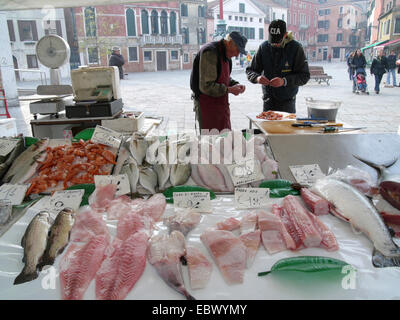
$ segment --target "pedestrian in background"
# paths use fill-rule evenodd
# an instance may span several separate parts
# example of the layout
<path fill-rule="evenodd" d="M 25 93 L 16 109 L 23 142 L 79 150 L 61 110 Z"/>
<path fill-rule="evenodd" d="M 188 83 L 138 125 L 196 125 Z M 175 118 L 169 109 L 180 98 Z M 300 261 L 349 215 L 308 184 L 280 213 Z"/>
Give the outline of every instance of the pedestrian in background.
<path fill-rule="evenodd" d="M 380 89 L 380 85 L 383 75 L 387 71 L 388 67 L 387 63 L 387 59 L 383 54 L 383 49 L 379 49 L 377 57 L 373 59 L 370 70 L 371 71 L 371 75 L 373 74 L 375 78 L 375 93 L 379 95 Z"/>
<path fill-rule="evenodd" d="M 398 56 L 398 60 L 396 62 L 397 67 L 398 65 L 398 69 L 397 73 L 400 74 L 400 53 Z M 400 87 L 400 81 L 398 86 Z"/>
<path fill-rule="evenodd" d="M 367 62 L 366 64 L 366 61 L 365 56 L 362 54 L 360 49 L 357 49 L 355 53 L 350 61 L 350 65 L 353 69 L 353 92 L 357 91 L 356 90 L 356 81 L 355 77 L 357 74 L 357 72 L 362 72 L 363 70 L 364 74 L 366 74 L 365 70 Z"/>
<path fill-rule="evenodd" d="M 119 70 L 119 75 L 120 79 L 123 79 L 123 71 L 122 66 L 123 66 L 125 62 L 123 57 L 120 53 L 120 48 L 116 47 L 113 47 L 111 56 L 109 60 L 109 66 L 117 66 Z"/>
<path fill-rule="evenodd" d="M 349 76 L 349 80 L 351 81 L 353 80 L 354 72 L 354 68 L 351 66 L 351 62 L 354 56 L 355 52 L 352 52 L 348 55 L 347 59 L 347 63 Z"/>
<path fill-rule="evenodd" d="M 396 86 L 396 56 L 394 51 L 392 50 L 387 58 L 388 69 L 386 85 L 390 85 L 390 77 L 392 74 L 393 81 L 393 85 Z"/>

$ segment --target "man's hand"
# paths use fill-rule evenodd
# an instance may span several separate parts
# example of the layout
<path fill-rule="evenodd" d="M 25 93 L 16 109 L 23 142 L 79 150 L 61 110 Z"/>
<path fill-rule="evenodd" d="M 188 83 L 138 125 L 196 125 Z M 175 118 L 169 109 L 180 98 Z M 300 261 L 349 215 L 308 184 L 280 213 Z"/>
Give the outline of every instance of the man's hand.
<path fill-rule="evenodd" d="M 264 76 L 259 76 L 257 79 L 257 83 L 267 86 L 270 85 L 270 80 L 268 79 Z"/>
<path fill-rule="evenodd" d="M 228 93 L 231 93 L 235 95 L 238 95 L 244 92 L 245 90 L 245 86 L 243 85 L 237 84 L 231 87 L 228 87 Z"/>
<path fill-rule="evenodd" d="M 278 88 L 276 87 L 281 87 L 283 86 L 285 82 L 284 82 L 283 78 L 275 77 L 277 78 L 273 78 L 270 82 L 270 86 L 274 87 Z"/>

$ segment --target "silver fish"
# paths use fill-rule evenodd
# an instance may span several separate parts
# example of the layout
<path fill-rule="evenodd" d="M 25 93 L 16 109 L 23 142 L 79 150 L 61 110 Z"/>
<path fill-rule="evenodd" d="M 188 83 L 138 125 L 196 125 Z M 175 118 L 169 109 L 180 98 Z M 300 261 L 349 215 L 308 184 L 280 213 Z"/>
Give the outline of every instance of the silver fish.
<path fill-rule="evenodd" d="M 40 271 L 44 266 L 49 265 L 53 265 L 55 260 L 57 256 L 63 252 L 69 241 L 70 236 L 70 232 L 73 226 L 75 219 L 75 213 L 71 208 L 66 208 L 59 212 L 53 224 L 50 229 L 47 244 L 47 246 L 40 263 L 37 265 Z"/>
<path fill-rule="evenodd" d="M 49 230 L 51 226 L 50 219 L 50 215 L 47 211 L 42 211 L 35 216 L 30 223 L 26 230 L 21 242 L 21 245 L 24 249 L 24 254 L 23 261 L 25 265 L 22 271 L 16 278 L 13 285 L 19 284 L 33 280 L 37 278 L 38 274 L 37 267 L 45 251 L 47 244 L 47 238 Z"/>
<path fill-rule="evenodd" d="M 16 159 L 24 150 L 24 142 L 22 137 L 19 137 L 15 138 L 4 138 L 0 140 L 16 141 L 16 144 L 14 148 L 10 153 L 5 156 L 0 156 L 0 179 L 4 176 L 12 164 Z"/>
<path fill-rule="evenodd" d="M 180 259 L 186 255 L 186 248 L 184 235 L 178 231 L 173 231 L 170 235 L 164 234 L 159 234 L 151 238 L 148 251 L 148 257 L 149 261 L 156 269 L 161 278 L 172 288 L 184 296 L 189 300 L 194 300 L 195 298 L 189 294 L 185 287 L 182 272 Z"/>
<path fill-rule="evenodd" d="M 392 237 L 389 231 L 380 215 L 367 197 L 350 185 L 344 182 L 330 178 L 324 178 L 316 181 L 311 190 L 327 200 L 333 205 L 331 212 L 335 215 L 351 224 L 355 228 L 361 231 L 373 242 L 375 249 L 373 255 L 373 263 L 375 267 L 400 266 L 400 248 L 393 242 Z"/>
<path fill-rule="evenodd" d="M 139 168 L 139 181 L 141 186 L 147 190 L 150 191 L 151 194 L 155 194 L 156 192 L 157 181 L 158 181 L 157 175 L 154 170 L 151 167 L 143 166 Z"/>
<path fill-rule="evenodd" d="M 189 178 L 191 175 L 191 165 L 189 164 L 176 164 L 171 167 L 170 177 L 170 181 L 173 186 L 182 185 L 187 182 Z"/>
<path fill-rule="evenodd" d="M 156 164 L 157 162 L 158 148 L 160 145 L 161 141 L 157 138 L 154 142 L 150 144 L 146 151 L 146 155 L 145 157 L 146 161 L 150 164 Z"/>
<path fill-rule="evenodd" d="M 128 177 L 131 190 L 132 194 L 137 192 L 137 186 L 139 179 L 139 168 L 135 160 L 131 158 L 125 162 L 125 163 L 120 172 L 122 174 L 126 173 Z"/>
<path fill-rule="evenodd" d="M 400 210 L 400 173 L 389 173 L 387 169 L 394 165 L 398 159 L 396 159 L 390 163 L 386 165 L 379 165 L 361 158 L 355 155 L 352 155 L 357 159 L 370 166 L 378 171 L 378 175 L 379 191 L 383 198 L 387 201 L 394 207 Z"/>
<path fill-rule="evenodd" d="M 130 141 L 130 151 L 133 156 L 138 164 L 138 165 L 142 165 L 144 158 L 145 160 L 147 150 L 148 148 L 148 143 L 145 139 L 132 137 Z"/>
<path fill-rule="evenodd" d="M 154 165 L 154 169 L 157 175 L 158 181 L 158 186 L 159 190 L 164 190 L 170 176 L 170 166 L 166 164 L 156 164 L 158 165 Z"/>
<path fill-rule="evenodd" d="M 44 161 L 47 155 L 46 150 L 49 143 L 49 139 L 45 138 L 38 141 L 36 144 L 32 145 L 18 156 L 9 169 L 5 175 L 3 179 L 3 183 L 20 184 L 28 183 L 35 174 L 37 170 L 40 165 L 40 161 Z"/>

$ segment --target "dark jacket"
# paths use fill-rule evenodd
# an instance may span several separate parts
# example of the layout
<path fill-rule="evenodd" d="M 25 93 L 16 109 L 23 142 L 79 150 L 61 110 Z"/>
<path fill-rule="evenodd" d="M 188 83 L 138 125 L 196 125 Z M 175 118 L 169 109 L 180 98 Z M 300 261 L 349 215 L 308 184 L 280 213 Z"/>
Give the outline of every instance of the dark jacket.
<path fill-rule="evenodd" d="M 367 63 L 366 62 L 365 56 L 361 54 L 362 55 L 358 56 L 355 54 L 351 60 L 350 63 L 352 67 L 356 70 L 360 68 L 365 68 Z"/>
<path fill-rule="evenodd" d="M 199 51 L 194 60 L 191 74 L 190 79 L 190 86 L 194 96 L 197 100 L 201 94 L 206 94 L 205 92 L 201 92 L 200 87 L 200 78 L 202 70 L 200 70 L 200 59 L 203 53 L 210 51 L 212 52 L 212 55 L 215 55 L 213 61 L 216 55 L 216 68 L 215 80 L 213 79 L 216 83 L 221 73 L 221 53 L 223 58 L 223 59 L 229 63 L 230 73 L 232 70 L 232 60 L 227 58 L 226 57 L 226 49 L 224 44 L 223 40 L 208 43 Z M 214 88 L 209 90 L 214 92 L 207 94 L 213 96 L 220 96 L 223 88 Z M 231 79 L 230 84 L 231 86 L 238 83 L 236 80 Z M 208 67 L 204 68 L 209 70 L 208 71 L 212 68 L 215 68 L 215 64 Z M 207 70 L 203 70 L 205 73 Z"/>
<path fill-rule="evenodd" d="M 124 60 L 123 56 L 115 53 L 112 53 L 112 54 L 109 60 L 109 66 L 117 66 L 119 70 L 119 73 L 120 79 L 123 79 L 123 71 L 122 67 L 124 64 Z"/>
<path fill-rule="evenodd" d="M 395 69 L 396 67 L 396 59 L 397 61 L 396 55 L 389 55 L 387 58 L 388 70 Z"/>
<path fill-rule="evenodd" d="M 286 86 L 276 88 L 269 86 L 262 86 L 264 101 L 271 97 L 279 101 L 285 101 L 293 99 L 298 92 L 298 87 L 307 83 L 310 78 L 310 74 L 307 61 L 301 44 L 293 39 L 290 32 L 282 48 L 276 48 L 270 45 L 268 41 L 263 42 L 259 47 L 257 52 L 253 58 L 250 66 L 246 68 L 246 72 L 248 80 L 253 83 L 257 83 L 257 78 L 262 75 L 270 80 L 276 77 L 286 78 Z"/>
<path fill-rule="evenodd" d="M 371 72 L 371 74 L 382 75 L 388 70 L 387 59 L 385 56 L 380 57 L 382 58 L 377 57 L 373 59 L 370 70 Z"/>

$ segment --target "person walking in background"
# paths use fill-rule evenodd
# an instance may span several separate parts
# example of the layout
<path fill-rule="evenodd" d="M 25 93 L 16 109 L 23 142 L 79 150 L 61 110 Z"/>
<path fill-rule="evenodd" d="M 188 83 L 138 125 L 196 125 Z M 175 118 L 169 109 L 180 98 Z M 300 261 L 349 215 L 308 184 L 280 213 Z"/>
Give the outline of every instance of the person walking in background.
<path fill-rule="evenodd" d="M 392 74 L 393 82 L 393 86 L 396 86 L 396 56 L 394 51 L 392 50 L 387 58 L 388 69 L 386 85 L 390 85 L 390 77 Z"/>
<path fill-rule="evenodd" d="M 307 60 L 303 48 L 299 42 L 295 41 L 291 32 L 287 32 L 285 20 L 273 20 L 269 27 L 269 39 L 261 44 L 253 58 L 251 64 L 246 70 L 248 80 L 253 83 L 262 85 L 263 99 L 263 111 L 281 111 L 291 113 L 296 113 L 296 96 L 300 86 L 306 85 L 310 78 L 310 74 Z"/>
<path fill-rule="evenodd" d="M 351 52 L 348 56 L 347 59 L 347 63 L 349 76 L 349 80 L 352 81 L 353 81 L 354 72 L 354 68 L 351 66 L 351 62 L 354 56 L 355 52 Z"/>
<path fill-rule="evenodd" d="M 123 79 L 123 71 L 122 66 L 123 66 L 125 62 L 123 57 L 120 53 L 120 49 L 117 47 L 113 47 L 111 56 L 109 60 L 109 66 L 117 66 L 119 70 L 119 75 L 120 79 Z"/>
<path fill-rule="evenodd" d="M 396 64 L 398 68 L 398 69 L 397 73 L 400 74 L 400 53 L 398 56 L 398 61 L 397 59 Z M 398 86 L 400 87 L 400 81 Z"/>
<path fill-rule="evenodd" d="M 355 53 L 350 61 L 350 65 L 353 69 L 352 73 L 353 75 L 352 79 L 353 81 L 353 92 L 357 91 L 356 90 L 356 81 L 355 76 L 359 71 L 360 73 L 361 69 L 363 70 L 365 74 L 366 60 L 364 55 L 362 54 L 360 49 L 357 49 Z"/>
<path fill-rule="evenodd" d="M 371 75 L 373 74 L 375 78 L 375 93 L 379 95 L 380 89 L 380 85 L 383 75 L 386 71 L 388 69 L 387 60 L 385 56 L 383 54 L 383 49 L 379 49 L 377 57 L 373 59 L 370 70 L 371 71 Z"/>

